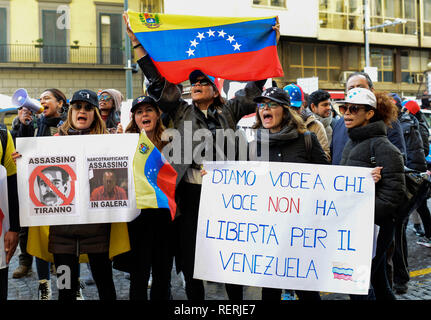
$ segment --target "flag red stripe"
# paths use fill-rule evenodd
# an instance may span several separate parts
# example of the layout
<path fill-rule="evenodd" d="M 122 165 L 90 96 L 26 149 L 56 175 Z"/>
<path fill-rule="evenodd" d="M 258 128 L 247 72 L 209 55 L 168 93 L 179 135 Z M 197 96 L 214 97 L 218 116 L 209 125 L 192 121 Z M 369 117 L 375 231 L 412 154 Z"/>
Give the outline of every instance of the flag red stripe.
<path fill-rule="evenodd" d="M 269 46 L 260 50 L 256 51 L 216 56 L 210 57 L 176 61 L 160 62 L 153 61 L 161 74 L 170 82 L 175 83 L 179 83 L 188 79 L 189 74 L 194 70 L 199 69 L 209 75 L 213 75 L 225 79 L 237 81 L 252 81 L 261 80 L 274 77 L 282 77 L 284 74 L 278 56 L 276 46 Z"/>
<path fill-rule="evenodd" d="M 173 167 L 168 164 L 164 164 L 160 169 L 157 178 L 157 185 L 163 192 L 167 197 L 172 219 L 173 220 L 175 216 L 176 209 L 175 194 L 176 180 L 177 174 Z"/>

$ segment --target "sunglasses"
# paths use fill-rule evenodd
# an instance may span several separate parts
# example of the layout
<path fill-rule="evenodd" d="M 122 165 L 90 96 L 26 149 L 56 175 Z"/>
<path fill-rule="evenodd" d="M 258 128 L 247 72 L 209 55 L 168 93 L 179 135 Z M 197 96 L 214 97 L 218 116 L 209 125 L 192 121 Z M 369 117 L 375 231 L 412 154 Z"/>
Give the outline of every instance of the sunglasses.
<path fill-rule="evenodd" d="M 84 111 L 91 111 L 96 107 L 94 106 L 89 104 L 85 104 L 83 107 L 83 102 L 82 104 L 72 104 L 72 108 L 76 110 L 81 110 L 83 108 L 86 110 Z"/>
<path fill-rule="evenodd" d="M 257 108 L 260 109 L 264 109 L 266 106 L 271 109 L 274 108 L 276 108 L 280 106 L 281 105 L 275 102 L 268 102 L 266 103 L 257 103 Z"/>
<path fill-rule="evenodd" d="M 348 109 L 350 114 L 355 115 L 362 109 L 366 110 L 366 111 L 370 109 L 365 106 L 359 105 L 351 105 L 349 106 L 345 105 L 341 105 L 340 107 L 339 105 L 339 110 L 342 115 L 344 115 L 347 111 Z"/>
<path fill-rule="evenodd" d="M 101 101 L 105 101 L 107 102 L 112 100 L 112 97 L 109 95 L 102 95 L 98 97 L 98 100 Z"/>
<path fill-rule="evenodd" d="M 211 85 L 211 81 L 210 83 L 208 80 L 198 80 L 190 85 L 193 87 L 196 86 L 198 84 L 202 86 L 207 86 Z"/>

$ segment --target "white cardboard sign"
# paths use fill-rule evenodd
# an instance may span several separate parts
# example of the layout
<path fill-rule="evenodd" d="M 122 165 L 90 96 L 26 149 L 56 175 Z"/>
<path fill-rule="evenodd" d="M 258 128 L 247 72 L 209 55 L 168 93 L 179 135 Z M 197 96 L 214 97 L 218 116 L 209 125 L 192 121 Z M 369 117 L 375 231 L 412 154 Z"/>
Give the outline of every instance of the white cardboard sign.
<path fill-rule="evenodd" d="M 203 178 L 196 245 L 194 277 L 203 280 L 252 286 L 358 294 L 367 294 L 369 286 L 374 230 L 374 185 L 370 168 L 291 163 L 261 162 L 212 162 L 205 165 L 206 174 Z"/>
<path fill-rule="evenodd" d="M 17 138 L 17 151 L 23 155 L 17 161 L 17 172 L 20 207 L 20 221 L 22 226 L 31 226 L 120 222 L 127 222 L 133 220 L 139 212 L 136 205 L 133 176 L 133 159 L 139 136 L 138 134 L 106 134 L 102 135 L 93 135 Z"/>

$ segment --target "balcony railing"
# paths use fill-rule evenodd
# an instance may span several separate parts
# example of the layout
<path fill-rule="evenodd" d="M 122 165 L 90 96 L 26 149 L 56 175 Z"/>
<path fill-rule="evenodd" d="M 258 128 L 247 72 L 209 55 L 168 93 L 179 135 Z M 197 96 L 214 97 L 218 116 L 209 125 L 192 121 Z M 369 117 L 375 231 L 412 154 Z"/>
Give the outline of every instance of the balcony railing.
<path fill-rule="evenodd" d="M 33 63 L 56 64 L 85 64 L 120 65 L 124 65 L 124 53 L 122 48 L 82 46 L 57 46 L 53 45 L 25 44 L 0 44 L 0 63 Z"/>

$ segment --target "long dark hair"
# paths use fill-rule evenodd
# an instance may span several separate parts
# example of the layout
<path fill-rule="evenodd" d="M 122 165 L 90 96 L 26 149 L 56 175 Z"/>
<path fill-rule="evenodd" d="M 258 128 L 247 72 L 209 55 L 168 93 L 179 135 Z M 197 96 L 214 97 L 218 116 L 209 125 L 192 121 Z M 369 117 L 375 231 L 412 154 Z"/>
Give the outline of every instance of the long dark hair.
<path fill-rule="evenodd" d="M 160 152 L 163 148 L 168 142 L 169 141 L 162 141 L 162 135 L 165 129 L 165 127 L 163 124 L 161 117 L 161 112 L 159 108 L 155 107 L 156 112 L 159 118 L 157 120 L 153 138 L 153 143 Z M 135 120 L 135 115 L 138 108 L 136 108 L 132 113 L 131 120 L 127 126 L 125 130 L 126 133 L 140 133 L 140 130 Z"/>
<path fill-rule="evenodd" d="M 63 102 L 62 107 L 62 111 L 61 109 L 60 114 L 64 115 L 64 119 L 67 115 L 69 105 L 67 101 L 67 99 L 65 95 L 61 90 L 54 88 L 49 88 L 51 89 L 46 89 L 42 92 L 46 92 L 47 91 L 51 93 L 56 99 L 56 100 L 60 102 L 61 101 Z"/>

